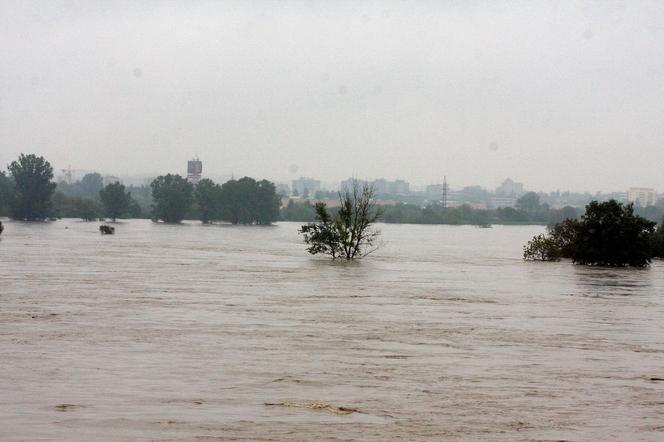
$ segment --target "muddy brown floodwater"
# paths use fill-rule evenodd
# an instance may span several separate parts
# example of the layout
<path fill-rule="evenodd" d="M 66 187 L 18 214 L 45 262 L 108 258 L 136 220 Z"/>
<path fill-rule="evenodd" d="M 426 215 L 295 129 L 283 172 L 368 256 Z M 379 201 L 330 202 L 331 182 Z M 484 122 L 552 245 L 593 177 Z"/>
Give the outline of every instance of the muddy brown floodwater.
<path fill-rule="evenodd" d="M 66 220 L 43 224 L 8 223 L 0 241 L 0 439 L 5 440 L 411 440 L 664 440 L 664 264 L 656 261 L 649 270 L 581 268 L 568 263 L 524 263 L 520 258 L 523 244 L 542 227 L 475 227 L 383 225 L 384 247 L 368 260 L 350 265 L 307 256 L 296 232 L 298 224 L 282 223 L 272 227 L 203 226 L 195 222 L 173 227 L 139 220 L 118 223 L 115 236 L 100 236 L 97 223 Z"/>

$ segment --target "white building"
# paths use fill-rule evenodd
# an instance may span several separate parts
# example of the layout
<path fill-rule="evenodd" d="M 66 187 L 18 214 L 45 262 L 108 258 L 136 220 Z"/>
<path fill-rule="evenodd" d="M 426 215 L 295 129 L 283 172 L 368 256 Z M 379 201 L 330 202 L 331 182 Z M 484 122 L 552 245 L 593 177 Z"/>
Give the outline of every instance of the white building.
<path fill-rule="evenodd" d="M 523 183 L 515 182 L 508 177 L 496 190 L 497 196 L 504 197 L 513 197 L 517 198 L 524 194 Z"/>
<path fill-rule="evenodd" d="M 645 207 L 655 205 L 657 195 L 654 189 L 650 188 L 645 188 L 633 187 L 628 189 L 627 194 L 627 200 L 630 202 L 635 204 L 635 206 Z"/>
<path fill-rule="evenodd" d="M 515 207 L 517 199 L 513 197 L 499 196 L 497 197 L 493 197 L 490 202 L 492 208 L 511 207 Z"/>

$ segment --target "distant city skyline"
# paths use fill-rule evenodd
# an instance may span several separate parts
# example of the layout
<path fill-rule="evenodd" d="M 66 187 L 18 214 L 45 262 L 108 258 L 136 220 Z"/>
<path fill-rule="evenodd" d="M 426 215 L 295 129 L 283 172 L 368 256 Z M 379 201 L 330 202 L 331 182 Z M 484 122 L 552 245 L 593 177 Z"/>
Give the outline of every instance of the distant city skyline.
<path fill-rule="evenodd" d="M 247 175 L 287 182 L 305 175 L 330 183 L 351 176 L 405 180 L 417 186 L 440 182 L 444 174 L 456 186 L 476 184 L 495 189 L 507 176 L 537 190 L 606 191 L 639 187 L 664 188 L 664 50 L 664 2 L 644 0 L 625 2 L 506 2 L 383 1 L 379 2 L 165 2 L 149 0 L 138 2 L 6 0 L 0 17 L 0 163 L 3 167 L 21 152 L 41 154 L 56 167 L 95 170 L 114 175 L 185 173 L 183 163 L 199 154 L 208 176 Z"/>
<path fill-rule="evenodd" d="M 478 186 L 485 190 L 499 194 L 505 185 L 514 186 L 522 190 L 511 194 L 522 194 L 527 192 L 546 193 L 564 192 L 583 194 L 587 193 L 593 195 L 598 193 L 603 194 L 619 193 L 627 195 L 631 189 L 648 190 L 654 190 L 656 197 L 660 195 L 660 189 L 641 186 L 630 186 L 624 189 L 613 189 L 605 190 L 583 189 L 579 190 L 567 189 L 561 187 L 556 189 L 537 189 L 510 177 L 506 177 L 497 185 L 492 187 L 488 186 L 483 186 L 477 183 L 463 184 L 456 184 L 448 180 L 449 191 L 459 191 L 469 187 Z M 289 180 L 275 180 L 269 177 L 262 177 L 254 176 L 252 178 L 267 179 L 279 185 L 287 185 L 292 189 L 293 181 L 310 180 L 318 181 L 319 185 L 312 190 L 337 190 L 343 185 L 344 181 L 354 178 L 363 181 L 371 182 L 378 181 L 403 181 L 410 186 L 410 191 L 417 192 L 425 192 L 428 187 L 442 186 L 444 181 L 420 184 L 416 184 L 409 181 L 398 178 L 390 180 L 381 177 L 373 179 L 358 176 L 329 181 L 319 180 L 315 177 L 300 176 Z M 98 173 L 105 177 L 107 176 L 129 181 L 133 184 L 147 184 L 154 177 L 168 173 L 175 173 L 187 177 L 188 160 L 183 171 L 164 172 L 151 174 L 120 175 L 91 170 L 73 175 L 73 181 L 79 180 L 87 173 Z M 218 181 L 245 176 L 245 174 L 207 175 L 203 173 L 201 178 L 208 178 Z M 66 178 L 66 173 L 54 168 L 56 181 Z"/>

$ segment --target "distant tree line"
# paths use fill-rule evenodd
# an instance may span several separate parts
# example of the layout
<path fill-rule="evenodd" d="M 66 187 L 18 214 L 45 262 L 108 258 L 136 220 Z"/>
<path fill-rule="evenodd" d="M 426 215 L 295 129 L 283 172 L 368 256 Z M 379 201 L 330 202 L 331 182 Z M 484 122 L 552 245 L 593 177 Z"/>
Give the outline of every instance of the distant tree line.
<path fill-rule="evenodd" d="M 266 180 L 257 181 L 249 177 L 244 177 L 238 180 L 231 180 L 220 185 L 209 179 L 204 179 L 194 185 L 181 176 L 171 174 L 158 177 L 151 183 L 153 202 L 153 219 L 170 223 L 179 222 L 184 219 L 190 213 L 195 213 L 203 223 L 211 223 L 219 221 L 229 222 L 233 224 L 248 224 L 267 225 L 277 221 L 281 199 L 277 194 L 275 184 Z"/>
<path fill-rule="evenodd" d="M 517 202 L 516 207 L 507 207 L 495 209 L 477 209 L 467 205 L 462 205 L 458 207 L 444 207 L 440 204 L 430 204 L 424 207 L 412 204 L 381 205 L 382 214 L 381 221 L 388 223 L 427 224 L 479 225 L 496 224 L 548 224 L 555 223 L 568 218 L 576 218 L 581 215 L 581 210 L 570 207 L 566 207 L 559 209 L 552 209 L 546 204 L 541 204 L 536 193 L 532 192 L 524 195 Z M 316 216 L 315 207 L 307 201 L 303 203 L 295 203 L 292 199 L 288 205 L 281 209 L 280 219 L 286 221 L 311 222 Z"/>
<path fill-rule="evenodd" d="M 86 174 L 82 179 L 73 183 L 53 183 L 53 168 L 43 157 L 22 154 L 8 166 L 8 173 L 0 172 L 0 216 L 8 216 L 20 220 L 33 221 L 54 218 L 74 217 L 89 221 L 104 218 L 115 220 L 119 218 L 146 218 L 173 223 L 186 219 L 199 219 L 205 223 L 224 221 L 236 224 L 270 224 L 278 219 L 281 201 L 274 184 L 266 180 L 257 181 L 249 177 L 228 181 L 221 186 L 207 179 L 201 181 L 195 186 L 179 175 L 166 175 L 157 177 L 149 186 L 131 186 L 127 188 L 117 181 L 104 186 L 102 176 L 97 173 Z"/>

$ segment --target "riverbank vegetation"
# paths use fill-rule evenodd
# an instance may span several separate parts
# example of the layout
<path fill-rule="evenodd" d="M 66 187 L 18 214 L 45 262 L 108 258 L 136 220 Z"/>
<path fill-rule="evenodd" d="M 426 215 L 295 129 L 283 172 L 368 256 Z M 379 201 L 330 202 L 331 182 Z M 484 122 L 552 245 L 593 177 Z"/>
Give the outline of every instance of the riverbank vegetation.
<path fill-rule="evenodd" d="M 52 181 L 53 177 L 53 169 L 48 161 L 43 158 L 32 154 L 28 155 L 21 154 L 17 160 L 12 162 L 8 167 L 9 173 L 12 179 L 10 191 L 9 212 L 12 218 L 22 220 L 31 221 L 48 219 L 52 207 L 51 199 L 56 186 Z"/>
<path fill-rule="evenodd" d="M 53 183 L 53 167 L 42 157 L 21 154 L 18 160 L 9 164 L 8 173 L 0 172 L 0 216 L 7 216 L 20 220 L 34 221 L 52 218 L 78 218 L 89 221 L 107 217 L 114 221 L 119 218 L 144 218 L 174 223 L 187 219 L 199 219 L 205 223 L 221 221 L 237 224 L 269 224 L 278 220 L 281 201 L 272 182 L 265 180 L 258 181 L 248 177 L 228 181 L 221 186 L 209 180 L 202 180 L 196 186 L 179 175 L 172 174 L 156 177 L 149 186 L 132 186 L 126 187 L 115 180 L 104 186 L 104 179 L 99 173 L 88 173 L 79 181 Z"/>
<path fill-rule="evenodd" d="M 221 185 L 215 183 L 209 179 L 204 179 L 194 185 L 178 175 L 167 175 L 156 178 L 152 184 L 152 194 L 154 202 L 153 210 L 154 218 L 170 223 L 179 222 L 188 215 L 193 215 L 204 223 L 212 223 L 218 221 L 228 222 L 234 224 L 249 224 L 266 225 L 270 224 L 278 219 L 280 200 L 277 194 L 274 184 L 266 180 L 257 181 L 249 177 L 244 177 L 238 180 L 230 180 Z"/>
<path fill-rule="evenodd" d="M 636 214 L 632 204 L 624 205 L 613 200 L 605 202 L 590 202 L 580 220 L 568 219 L 547 228 L 547 233 L 533 238 L 524 248 L 524 260 L 558 261 L 562 258 L 570 258 L 575 264 L 621 267 L 629 266 L 636 267 L 646 267 L 655 257 L 664 258 L 664 221 L 656 230 L 656 223 Z"/>
<path fill-rule="evenodd" d="M 412 204 L 397 204 L 380 206 L 382 212 L 381 221 L 387 223 L 412 224 L 441 224 L 486 226 L 492 224 L 552 224 L 568 218 L 576 218 L 581 215 L 581 211 L 572 207 L 566 207 L 559 209 L 550 208 L 547 204 L 541 204 L 538 195 L 532 192 L 525 195 L 517 201 L 516 208 L 508 207 L 493 209 L 479 209 L 466 205 L 455 207 L 445 207 L 440 204 L 430 204 L 424 207 Z M 310 222 L 316 218 L 316 206 L 306 201 L 299 204 L 292 200 L 281 210 L 280 219 L 286 221 Z"/>

